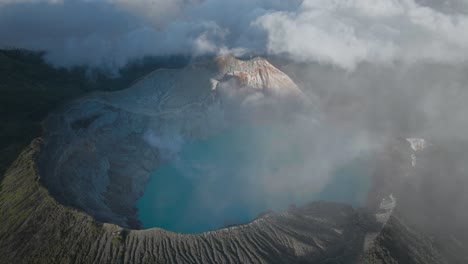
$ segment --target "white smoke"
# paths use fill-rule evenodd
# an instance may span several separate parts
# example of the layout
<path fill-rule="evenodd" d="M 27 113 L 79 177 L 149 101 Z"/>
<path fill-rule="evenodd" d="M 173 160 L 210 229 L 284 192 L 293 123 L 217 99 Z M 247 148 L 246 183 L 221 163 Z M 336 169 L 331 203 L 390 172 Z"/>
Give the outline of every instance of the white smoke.
<path fill-rule="evenodd" d="M 184 54 L 191 55 L 215 54 L 228 51 L 235 51 L 236 55 L 247 54 L 280 54 L 297 61 L 314 61 L 351 69 L 361 62 L 387 64 L 399 61 L 410 63 L 417 61 L 430 61 L 450 63 L 465 62 L 468 58 L 468 5 L 462 0 L 442 1 L 392 0 L 301 0 L 289 1 L 267 0 L 250 1 L 204 0 L 139 0 L 135 1 L 121 0 L 2 0 L 0 4 L 0 46 L 48 50 L 48 61 L 60 66 L 83 65 L 121 67 L 129 60 L 148 55 Z"/>
<path fill-rule="evenodd" d="M 170 160 L 177 156 L 182 147 L 184 140 L 182 136 L 178 133 L 170 132 L 158 132 L 151 130 L 149 130 L 144 133 L 143 138 L 145 142 L 154 147 L 162 154 L 162 159 L 166 160 Z"/>

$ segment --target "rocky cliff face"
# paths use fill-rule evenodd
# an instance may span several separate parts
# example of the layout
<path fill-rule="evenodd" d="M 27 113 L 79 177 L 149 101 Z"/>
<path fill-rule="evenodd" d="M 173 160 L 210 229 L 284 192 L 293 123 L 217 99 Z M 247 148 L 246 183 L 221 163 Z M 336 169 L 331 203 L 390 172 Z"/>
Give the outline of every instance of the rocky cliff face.
<path fill-rule="evenodd" d="M 398 211 L 394 198 L 390 197 L 383 201 L 375 212 L 354 209 L 347 205 L 325 202 L 314 202 L 300 208 L 292 208 L 280 214 L 270 213 L 262 216 L 248 224 L 199 234 L 178 234 L 156 228 L 145 230 L 130 230 L 111 224 L 101 224 L 84 212 L 63 205 L 55 200 L 41 183 L 37 167 L 37 159 L 44 144 L 42 140 L 35 140 L 20 156 L 6 174 L 0 190 L 0 209 L 4 212 L 0 216 L 0 263 L 458 263 L 447 261 L 437 248 L 434 240 L 407 223 Z"/>
<path fill-rule="evenodd" d="M 230 57 L 223 57 L 213 63 L 191 66 L 182 70 L 164 70 L 154 72 L 127 90 L 113 93 L 97 93 L 74 102 L 46 120 L 44 139 L 34 140 L 7 172 L 0 186 L 0 263 L 467 263 L 463 233 L 453 236 L 457 230 L 464 230 L 461 223 L 454 221 L 448 237 L 439 235 L 444 222 L 433 218 L 426 227 L 419 226 L 420 216 L 435 215 L 447 201 L 436 205 L 435 210 L 422 206 L 425 200 L 419 197 L 439 198 L 427 191 L 416 199 L 410 195 L 415 192 L 408 183 L 430 180 L 438 175 L 433 168 L 446 163 L 440 150 L 429 147 L 415 148 L 404 139 L 393 142 L 378 157 L 367 209 L 355 209 L 348 205 L 326 202 L 314 202 L 298 208 L 293 207 L 282 213 L 267 213 L 246 224 L 198 234 L 179 234 L 156 228 L 145 230 L 132 230 L 140 227 L 134 206 L 136 200 L 142 193 L 150 171 L 155 168 L 165 155 L 163 146 L 153 146 L 146 136 L 149 130 L 160 135 L 176 133 L 189 137 L 203 137 L 227 125 L 217 119 L 220 113 L 236 117 L 236 109 L 262 114 L 262 107 L 272 107 L 271 100 L 297 100 L 298 104 L 309 104 L 292 80 L 263 59 L 240 61 Z M 419 214 L 414 208 L 424 208 Z M 455 175 L 457 171 L 446 169 Z M 416 163 L 413 167 L 413 154 Z"/>
<path fill-rule="evenodd" d="M 65 204 L 85 211 L 100 221 L 113 223 L 126 227 L 138 228 L 140 226 L 135 209 L 136 201 L 142 194 L 150 172 L 155 169 L 163 156 L 168 154 L 169 150 L 152 142 L 154 137 L 161 138 L 173 134 L 183 137 L 200 137 L 220 130 L 227 122 L 224 116 L 253 116 L 252 112 L 261 113 L 268 104 L 268 111 L 273 107 L 279 112 L 285 110 L 276 102 L 288 100 L 306 101 L 305 97 L 292 80 L 265 60 L 259 58 L 248 61 L 241 61 L 231 57 L 224 57 L 209 65 L 196 65 L 180 70 L 159 70 L 141 80 L 127 90 L 110 93 L 97 93 L 74 102 L 61 111 L 49 117 L 46 122 L 45 146 L 40 160 L 42 180 L 55 198 Z M 250 111 L 248 115 L 239 111 Z"/>

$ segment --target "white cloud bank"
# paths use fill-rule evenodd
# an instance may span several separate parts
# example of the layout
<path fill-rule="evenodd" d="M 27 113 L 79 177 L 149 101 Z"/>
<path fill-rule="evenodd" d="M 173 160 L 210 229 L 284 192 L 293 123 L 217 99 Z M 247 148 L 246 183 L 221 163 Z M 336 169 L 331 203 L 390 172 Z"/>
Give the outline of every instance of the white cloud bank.
<path fill-rule="evenodd" d="M 254 54 L 280 54 L 298 61 L 312 61 L 331 64 L 351 70 L 361 62 L 380 63 L 431 61 L 449 63 L 465 62 L 468 58 L 468 5 L 465 0 L 440 1 L 406 0 L 300 0 L 289 1 L 271 0 L 174 0 L 0 0 L 0 46 L 49 50 L 48 60 L 58 65 L 65 66 L 80 64 L 122 66 L 130 59 L 148 55 L 189 54 L 213 54 L 232 51 Z"/>
<path fill-rule="evenodd" d="M 397 61 L 411 62 L 421 60 L 425 60 L 441 62 L 459 62 L 468 60 L 468 16 L 461 14 L 447 14 L 430 7 L 421 5 L 412 0 L 305 0 L 296 12 L 275 12 L 260 16 L 254 24 L 259 26 L 268 32 L 267 48 L 270 53 L 277 54 L 285 54 L 297 60 L 306 61 L 311 60 L 335 64 L 347 68 L 354 68 L 359 62 L 386 63 Z"/>

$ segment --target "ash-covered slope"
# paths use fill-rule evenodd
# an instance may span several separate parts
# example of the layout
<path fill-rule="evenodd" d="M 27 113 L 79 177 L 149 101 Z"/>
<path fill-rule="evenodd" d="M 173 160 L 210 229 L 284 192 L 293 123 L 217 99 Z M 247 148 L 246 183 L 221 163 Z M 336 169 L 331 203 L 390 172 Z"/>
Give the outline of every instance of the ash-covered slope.
<path fill-rule="evenodd" d="M 20 156 L 6 174 L 0 190 L 0 222 L 0 263 L 176 263 L 437 263 L 464 263 L 462 262 L 449 262 L 440 252 L 431 238 L 404 221 L 393 198 L 385 199 L 374 213 L 354 209 L 348 205 L 325 202 L 314 202 L 300 208 L 292 208 L 281 214 L 270 213 L 262 216 L 248 224 L 199 234 L 178 234 L 155 228 L 146 230 L 128 230 L 112 224 L 101 224 L 85 213 L 62 205 L 54 199 L 40 182 L 36 163 L 43 144 L 43 140 L 35 140 Z"/>
<path fill-rule="evenodd" d="M 348 205 L 326 202 L 314 202 L 299 208 L 292 208 L 282 213 L 268 213 L 247 224 L 199 234 L 179 234 L 156 228 L 145 230 L 130 230 L 139 226 L 134 207 L 135 201 L 141 195 L 149 173 L 164 158 L 164 148 L 151 146 L 145 139 L 147 130 L 170 134 L 175 131 L 186 137 L 203 137 L 230 124 L 220 122 L 218 114 L 235 118 L 244 111 L 261 115 L 264 107 L 269 110 L 275 101 L 297 100 L 298 104 L 309 104 L 292 80 L 262 59 L 241 61 L 226 56 L 214 63 L 198 64 L 179 70 L 166 70 L 154 72 L 127 90 L 114 93 L 99 93 L 78 100 L 52 116 L 45 122 L 46 132 L 43 139 L 37 139 L 23 152 L 6 174 L 0 187 L 0 263 L 463 263 L 464 257 L 457 245 L 461 238 L 455 237 L 454 242 L 443 248 L 432 235 L 433 227 L 421 230 L 409 213 L 415 206 L 402 207 L 410 196 L 404 188 L 412 175 L 425 174 L 432 166 L 425 167 L 424 156 L 413 151 L 405 140 L 398 141 L 378 156 L 372 190 L 369 196 L 369 209 L 355 209 Z M 412 166 L 412 154 L 416 155 L 416 165 Z M 292 110 L 287 109 L 277 111 L 282 114 Z M 416 206 L 422 201 L 413 200 Z M 431 163 L 436 164 L 436 154 Z"/>
<path fill-rule="evenodd" d="M 196 64 L 180 70 L 158 70 L 145 77 L 127 90 L 110 93 L 97 93 L 86 97 L 72 103 L 59 112 L 50 116 L 45 123 L 45 144 L 40 164 L 42 180 L 56 199 L 65 204 L 85 211 L 100 221 L 113 223 L 126 227 L 139 228 L 135 207 L 136 201 L 142 194 L 150 173 L 170 150 L 151 143 L 155 134 L 159 137 L 178 135 L 185 138 L 206 136 L 230 125 L 236 119 L 247 117 L 252 118 L 266 111 L 269 117 L 273 116 L 272 107 L 279 114 L 291 112 L 279 102 L 293 101 L 294 107 L 305 106 L 308 101 L 292 80 L 261 57 L 244 62 L 231 57 L 223 57 L 211 62 Z"/>

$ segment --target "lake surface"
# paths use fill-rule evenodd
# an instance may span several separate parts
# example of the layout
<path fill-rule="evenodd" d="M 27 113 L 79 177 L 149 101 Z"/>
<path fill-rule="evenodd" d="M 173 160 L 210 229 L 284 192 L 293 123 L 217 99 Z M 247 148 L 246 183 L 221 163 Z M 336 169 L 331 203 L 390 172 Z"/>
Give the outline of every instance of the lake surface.
<path fill-rule="evenodd" d="M 144 194 L 137 202 L 138 214 L 145 228 L 158 227 L 176 232 L 195 233 L 212 230 L 231 225 L 249 222 L 265 211 L 272 210 L 285 210 L 291 204 L 299 206 L 314 200 L 329 200 L 349 203 L 355 206 L 362 204 L 367 194 L 369 173 L 362 161 L 353 161 L 335 170 L 323 186 L 318 186 L 314 180 L 314 172 L 305 173 L 296 168 L 303 168 L 308 162 L 308 146 L 293 139 L 285 140 L 284 127 L 266 126 L 258 127 L 242 126 L 205 139 L 199 139 L 185 142 L 177 156 L 171 162 L 161 164 L 152 174 Z M 282 140 L 279 148 L 273 143 Z"/>

